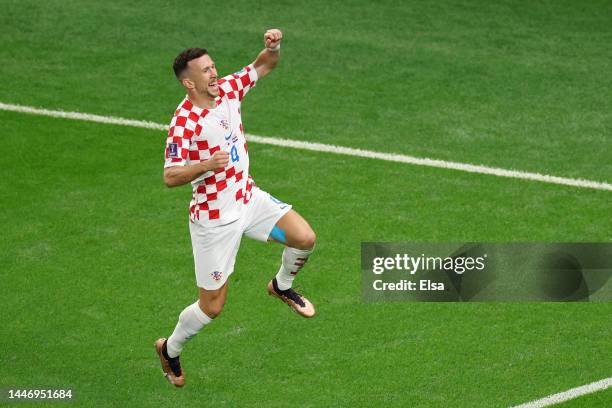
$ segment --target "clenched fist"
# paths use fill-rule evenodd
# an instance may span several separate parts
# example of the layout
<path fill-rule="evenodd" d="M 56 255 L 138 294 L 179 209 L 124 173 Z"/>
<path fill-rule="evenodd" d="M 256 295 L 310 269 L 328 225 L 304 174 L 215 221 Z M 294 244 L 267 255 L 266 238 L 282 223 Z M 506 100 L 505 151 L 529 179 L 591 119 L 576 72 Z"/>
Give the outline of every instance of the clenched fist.
<path fill-rule="evenodd" d="M 229 157 L 230 157 L 228 152 L 221 150 L 217 150 L 206 162 L 206 166 L 209 171 L 213 171 L 217 170 L 222 169 L 229 163 Z"/>
<path fill-rule="evenodd" d="M 266 31 L 264 35 L 264 39 L 265 47 L 268 49 L 272 50 L 277 49 L 278 45 L 279 46 L 282 39 L 282 32 L 278 29 L 271 29 Z"/>

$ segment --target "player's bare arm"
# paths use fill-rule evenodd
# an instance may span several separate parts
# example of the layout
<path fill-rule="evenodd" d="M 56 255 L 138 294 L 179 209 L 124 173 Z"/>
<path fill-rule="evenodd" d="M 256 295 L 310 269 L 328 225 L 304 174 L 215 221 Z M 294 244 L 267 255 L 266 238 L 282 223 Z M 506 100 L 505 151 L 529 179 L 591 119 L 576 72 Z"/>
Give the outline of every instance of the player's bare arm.
<path fill-rule="evenodd" d="M 253 63 L 254 66 L 260 79 L 270 73 L 277 65 L 280 59 L 280 44 L 282 40 L 282 32 L 277 29 L 269 29 L 264 35 L 264 39 L 265 49 L 261 51 Z"/>
<path fill-rule="evenodd" d="M 215 152 L 209 159 L 193 165 L 177 166 L 164 169 L 164 181 L 167 187 L 174 187 L 186 184 L 191 182 L 206 172 L 224 168 L 229 162 L 229 153 L 221 150 Z"/>

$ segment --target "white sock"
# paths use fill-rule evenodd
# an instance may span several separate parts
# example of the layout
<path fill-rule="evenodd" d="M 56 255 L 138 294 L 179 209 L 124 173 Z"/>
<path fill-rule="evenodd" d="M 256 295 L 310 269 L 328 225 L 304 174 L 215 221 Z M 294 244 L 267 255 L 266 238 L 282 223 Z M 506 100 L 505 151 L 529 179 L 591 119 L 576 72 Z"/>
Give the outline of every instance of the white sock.
<path fill-rule="evenodd" d="M 186 307 L 181 313 L 177 324 L 172 334 L 168 339 L 166 344 L 168 356 L 172 358 L 177 357 L 181 352 L 185 343 L 199 332 L 204 326 L 212 321 L 200 308 L 198 302 L 196 302 Z"/>
<path fill-rule="evenodd" d="M 276 276 L 277 283 L 279 290 L 286 290 L 291 288 L 294 278 L 307 261 L 314 248 L 306 250 L 303 250 L 289 247 L 285 247 L 282 256 L 282 262 L 279 270 Z"/>

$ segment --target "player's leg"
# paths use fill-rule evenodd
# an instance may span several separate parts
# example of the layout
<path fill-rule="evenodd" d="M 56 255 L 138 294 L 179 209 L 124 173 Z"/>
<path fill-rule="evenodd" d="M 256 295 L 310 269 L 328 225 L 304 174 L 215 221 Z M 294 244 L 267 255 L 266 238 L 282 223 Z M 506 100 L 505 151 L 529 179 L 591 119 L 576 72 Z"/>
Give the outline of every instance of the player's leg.
<path fill-rule="evenodd" d="M 311 317 L 315 315 L 315 308 L 306 297 L 292 289 L 293 282 L 297 274 L 305 265 L 313 251 L 316 239 L 316 235 L 308 223 L 295 210 L 290 210 L 277 221 L 271 231 L 268 239 L 285 245 L 282 255 L 280 268 L 274 279 L 268 283 L 268 293 L 286 303 L 299 314 L 305 317 Z"/>
<path fill-rule="evenodd" d="M 225 302 L 228 286 L 227 280 L 220 289 L 212 290 L 208 290 L 203 288 L 199 288 L 199 297 L 198 301 L 190 305 L 183 310 L 179 316 L 178 322 L 172 334 L 168 339 L 167 344 L 167 353 L 170 358 L 178 357 L 181 353 L 186 342 L 193 337 L 206 325 L 219 315 Z"/>
<path fill-rule="evenodd" d="M 291 288 L 294 280 L 299 271 L 303 268 L 313 251 L 316 239 L 316 235 L 306 220 L 302 217 L 294 210 L 290 210 L 277 221 L 272 230 L 269 239 L 281 243 L 285 245 L 283 252 L 281 265 L 275 279 L 279 290 L 285 290 Z"/>
<path fill-rule="evenodd" d="M 250 204 L 247 214 L 247 227 L 244 233 L 249 237 L 262 241 L 275 241 L 285 245 L 278 274 L 268 283 L 268 292 L 291 306 L 296 312 L 305 317 L 312 317 L 315 313 L 314 306 L 302 295 L 296 292 L 291 288 L 293 281 L 299 270 L 303 267 L 313 250 L 316 238 L 315 234 L 310 226 L 298 213 L 291 209 L 291 205 L 284 203 L 258 188 L 254 188 Z"/>
<path fill-rule="evenodd" d="M 222 310 L 226 300 L 229 283 L 227 280 L 224 285 L 220 289 L 214 290 L 210 290 L 203 288 L 199 288 L 199 306 L 202 311 L 208 316 L 212 319 L 216 318 L 220 314 Z"/>
<path fill-rule="evenodd" d="M 169 382 L 178 387 L 183 386 L 185 381 L 184 373 L 180 365 L 179 357 L 185 344 L 215 318 L 219 315 L 224 305 L 227 294 L 229 276 L 233 271 L 235 259 L 239 246 L 242 233 L 240 226 L 236 224 L 215 228 L 204 228 L 198 224 L 191 223 L 190 227 L 193 249 L 197 285 L 199 289 L 199 296 L 197 301 L 187 307 L 180 313 L 178 321 L 172 334 L 167 341 L 163 338 L 156 341 L 156 348 L 160 357 L 164 373 Z"/>
<path fill-rule="evenodd" d="M 295 210 L 291 209 L 277 221 L 270 235 L 269 240 L 277 241 L 290 247 L 305 250 L 310 250 L 314 248 L 316 237 L 315 233 L 306 220 L 298 213 Z"/>
<path fill-rule="evenodd" d="M 170 383 L 178 387 L 182 387 L 185 383 L 185 379 L 184 372 L 181 367 L 179 357 L 187 341 L 196 335 L 206 325 L 212 322 L 212 319 L 217 316 L 222 308 L 225 301 L 228 286 L 226 282 L 222 287 L 216 290 L 207 291 L 200 288 L 199 299 L 195 302 L 187 307 L 180 313 L 179 318 L 174 330 L 168 339 L 159 339 L 156 343 L 156 348 L 160 357 L 163 369 L 166 377 Z"/>

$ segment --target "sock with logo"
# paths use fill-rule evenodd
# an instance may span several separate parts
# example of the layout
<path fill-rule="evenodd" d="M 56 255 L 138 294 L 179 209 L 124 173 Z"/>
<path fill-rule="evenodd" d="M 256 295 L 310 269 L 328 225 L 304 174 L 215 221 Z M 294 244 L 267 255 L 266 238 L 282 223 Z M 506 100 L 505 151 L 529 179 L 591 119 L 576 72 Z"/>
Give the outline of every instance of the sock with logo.
<path fill-rule="evenodd" d="M 277 283 L 279 290 L 286 290 L 290 288 L 297 274 L 302 268 L 307 261 L 314 249 L 314 248 L 306 250 L 298 249 L 289 247 L 285 247 L 282 256 L 282 262 L 279 270 L 276 276 Z"/>

